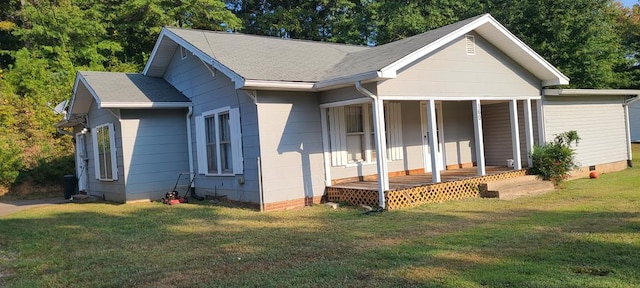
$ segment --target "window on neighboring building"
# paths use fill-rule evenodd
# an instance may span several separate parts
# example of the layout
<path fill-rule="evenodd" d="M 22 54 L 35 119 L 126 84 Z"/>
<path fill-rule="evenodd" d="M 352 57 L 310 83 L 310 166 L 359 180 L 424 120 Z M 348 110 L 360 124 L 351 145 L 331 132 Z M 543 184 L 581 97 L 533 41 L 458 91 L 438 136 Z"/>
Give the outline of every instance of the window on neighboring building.
<path fill-rule="evenodd" d="M 237 108 L 225 108 L 206 112 L 196 118 L 196 128 L 198 148 L 198 164 L 200 174 L 215 175 L 225 175 L 242 174 L 243 162 L 241 148 L 241 137 L 239 113 Z"/>
<path fill-rule="evenodd" d="M 375 136 L 371 104 L 370 103 L 360 104 L 328 108 L 327 118 L 329 134 L 329 143 L 332 155 L 332 166 L 339 166 L 357 163 L 364 163 L 375 162 L 378 154 L 375 145 Z M 399 103 L 385 103 L 385 142 L 387 145 L 387 160 L 399 160 L 403 158 L 402 147 L 402 136 L 400 115 L 401 111 L 401 107 Z"/>
<path fill-rule="evenodd" d="M 108 181 L 117 180 L 117 167 L 116 152 L 114 132 L 114 128 L 112 122 L 95 127 L 92 134 L 94 151 L 96 179 L 104 181 Z"/>

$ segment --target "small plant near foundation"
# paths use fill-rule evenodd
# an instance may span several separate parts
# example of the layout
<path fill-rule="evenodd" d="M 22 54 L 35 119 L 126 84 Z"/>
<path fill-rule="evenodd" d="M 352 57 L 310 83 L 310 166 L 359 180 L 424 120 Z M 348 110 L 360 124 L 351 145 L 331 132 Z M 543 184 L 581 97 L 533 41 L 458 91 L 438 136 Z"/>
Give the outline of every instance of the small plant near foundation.
<path fill-rule="evenodd" d="M 552 181 L 557 187 L 563 180 L 567 179 L 571 170 L 578 168 L 578 166 L 575 162 L 574 158 L 575 152 L 571 145 L 577 145 L 580 139 L 576 131 L 572 130 L 557 135 L 553 141 L 542 146 L 535 146 L 531 154 L 533 166 L 530 170 L 530 173 L 537 175 L 546 180 Z"/>

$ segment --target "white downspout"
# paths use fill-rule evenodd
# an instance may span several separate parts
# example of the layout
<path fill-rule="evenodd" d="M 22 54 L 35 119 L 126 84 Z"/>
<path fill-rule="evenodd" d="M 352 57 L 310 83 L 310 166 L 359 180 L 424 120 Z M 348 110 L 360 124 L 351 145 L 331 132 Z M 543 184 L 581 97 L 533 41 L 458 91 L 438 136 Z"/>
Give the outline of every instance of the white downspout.
<path fill-rule="evenodd" d="M 626 100 L 623 105 L 624 107 L 625 118 L 626 132 L 627 152 L 628 160 L 627 158 L 627 163 L 628 167 L 632 167 L 632 153 L 631 140 L 630 129 L 629 110 L 628 106 L 638 101 L 640 101 L 640 95 L 636 95 L 635 97 L 630 100 Z"/>
<path fill-rule="evenodd" d="M 385 201 L 384 192 L 389 189 L 389 184 L 388 169 L 386 161 L 386 143 L 383 138 L 385 134 L 384 113 L 384 109 L 382 101 L 374 94 L 362 86 L 360 81 L 355 81 L 355 88 L 362 94 L 373 99 L 373 111 L 376 148 L 377 148 L 377 155 L 376 160 L 378 176 L 378 188 L 379 204 L 380 208 L 385 209 L 386 205 Z"/>
<path fill-rule="evenodd" d="M 191 125 L 191 117 L 193 113 L 193 108 L 194 107 L 190 106 L 188 108 L 188 112 L 186 116 L 186 124 L 188 147 L 189 167 L 191 188 L 192 190 L 195 186 L 194 180 L 195 176 L 195 175 L 192 144 Z"/>

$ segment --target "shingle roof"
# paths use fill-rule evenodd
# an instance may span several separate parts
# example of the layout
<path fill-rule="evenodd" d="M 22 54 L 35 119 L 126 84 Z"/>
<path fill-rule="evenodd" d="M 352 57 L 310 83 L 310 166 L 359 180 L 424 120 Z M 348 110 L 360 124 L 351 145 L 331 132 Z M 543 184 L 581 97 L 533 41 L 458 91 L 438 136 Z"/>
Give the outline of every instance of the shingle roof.
<path fill-rule="evenodd" d="M 312 41 L 307 41 L 241 34 L 176 28 L 166 28 L 170 31 L 239 75 L 246 79 L 252 79 L 282 81 L 321 81 L 348 53 L 357 51 L 370 50 L 370 47 L 349 45 Z"/>
<path fill-rule="evenodd" d="M 394 42 L 375 47 L 360 46 L 312 41 L 297 40 L 232 33 L 173 28 L 165 28 L 233 71 L 245 79 L 275 81 L 314 82 L 376 71 L 439 39 L 482 16 L 472 18 Z"/>
<path fill-rule="evenodd" d="M 159 103 L 177 103 L 181 102 L 190 103 L 190 100 L 163 79 L 146 76 L 138 73 L 97 72 L 82 71 L 78 72 L 94 92 L 103 106 L 107 104 L 142 104 L 140 105 Z"/>

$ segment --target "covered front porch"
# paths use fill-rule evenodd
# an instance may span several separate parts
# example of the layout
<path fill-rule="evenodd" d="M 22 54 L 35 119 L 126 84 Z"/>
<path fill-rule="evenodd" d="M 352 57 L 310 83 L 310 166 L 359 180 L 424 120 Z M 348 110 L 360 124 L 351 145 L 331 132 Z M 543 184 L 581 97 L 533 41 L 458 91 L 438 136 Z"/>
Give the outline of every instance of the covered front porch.
<path fill-rule="evenodd" d="M 531 166 L 528 155 L 539 138 L 538 112 L 539 96 L 524 97 L 471 99 L 426 98 L 418 100 L 413 97 L 409 99 L 382 97 L 372 101 L 334 103 L 323 107 L 325 149 L 326 193 L 334 193 L 330 199 L 343 199 L 341 195 L 355 194 L 353 204 L 379 205 L 383 208 L 392 209 L 395 190 L 404 195 L 404 202 L 422 203 L 421 196 L 406 196 L 418 190 L 430 191 L 438 187 L 453 187 L 459 184 L 434 185 L 442 183 L 458 183 L 467 188 L 446 188 L 447 196 L 437 196 L 437 202 L 478 196 L 478 185 L 486 177 L 504 177 L 495 175 L 524 175 L 523 169 Z M 371 200 L 360 201 L 355 198 L 368 199 L 371 194 Z"/>

